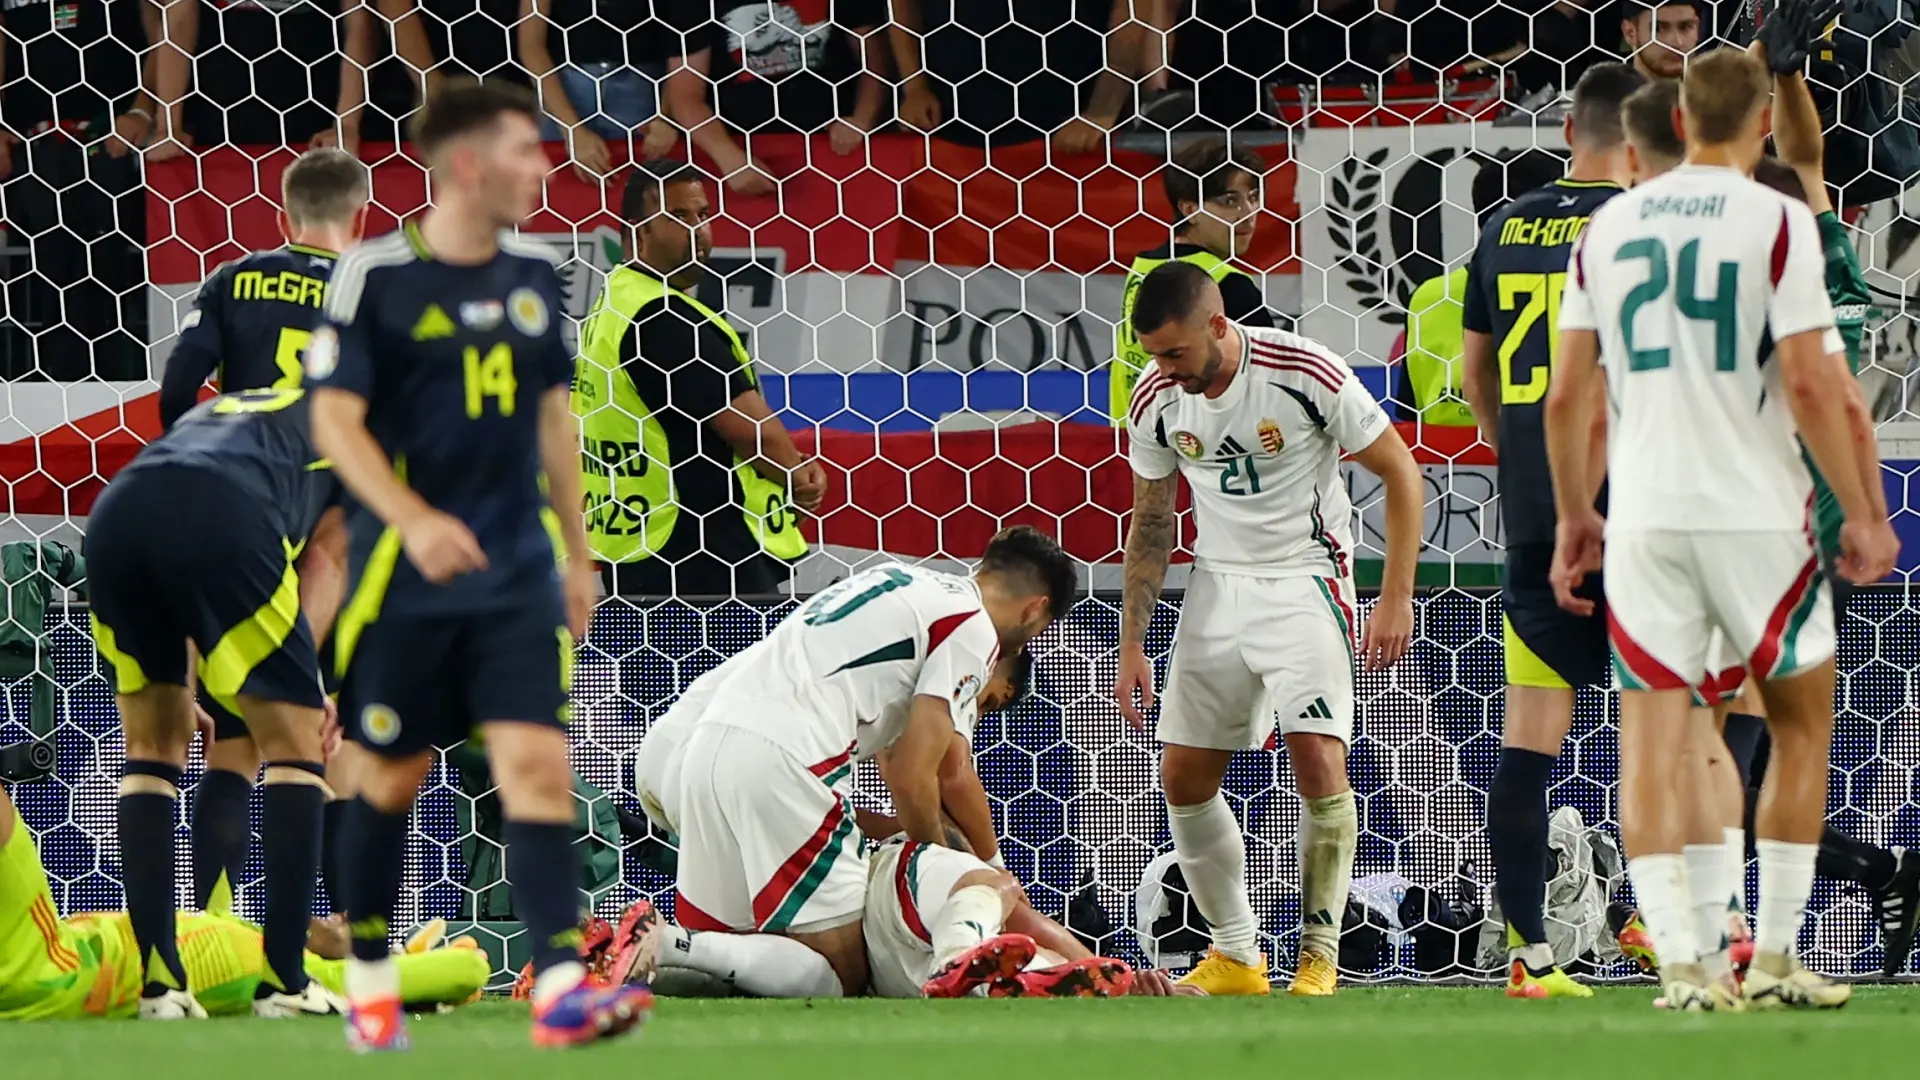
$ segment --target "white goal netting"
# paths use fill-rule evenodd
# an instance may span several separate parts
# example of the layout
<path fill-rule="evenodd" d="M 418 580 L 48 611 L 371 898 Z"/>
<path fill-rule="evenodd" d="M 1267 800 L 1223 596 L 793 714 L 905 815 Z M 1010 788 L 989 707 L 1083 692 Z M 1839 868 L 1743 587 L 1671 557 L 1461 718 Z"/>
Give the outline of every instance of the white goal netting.
<path fill-rule="evenodd" d="M 1621 19 L 1569 3 L 1530 21 L 1499 5 L 1415 0 L 1045 2 L 859 5 L 807 0 L 696 3 L 712 17 L 601 34 L 650 51 L 620 63 L 568 59 L 618 4 L 350 3 L 364 40 L 325 2 L 239 0 L 201 4 L 193 25 L 128 2 L 8 3 L 0 112 L 15 140 L 1 186 L 0 469 L 9 496 L 4 539 L 80 545 L 91 500 L 158 425 L 154 394 L 181 318 L 205 273 L 241 251 L 273 246 L 280 173 L 316 131 L 333 130 L 359 70 L 371 89 L 345 135 L 372 168 L 375 234 L 427 205 L 423 171 L 395 139 L 421 65 L 528 82 L 528 40 L 544 41 L 574 123 L 615 133 L 549 144 L 556 165 L 542 209 L 525 230 L 568 256 L 570 316 L 580 319 L 619 253 L 616 210 L 626 164 L 648 151 L 685 158 L 688 139 L 641 122 L 659 99 L 678 111 L 720 83 L 721 121 L 758 126 L 749 149 L 772 185 L 713 182 L 715 249 L 701 294 L 748 338 L 765 392 L 801 444 L 826 464 L 831 488 L 794 579 L 804 594 L 882 556 L 955 565 L 1003 524 L 1039 524 L 1085 563 L 1093 594 L 1038 644 L 1034 697 L 980 728 L 977 750 L 1008 858 L 1037 905 L 1118 955 L 1136 958 L 1134 891 L 1148 863 L 1169 846 L 1152 741 L 1127 731 L 1109 697 L 1116 656 L 1118 563 L 1131 487 L 1107 414 L 1108 363 L 1127 264 L 1172 238 L 1161 173 L 1169 148 L 1223 129 L 1264 164 L 1257 234 L 1241 258 L 1274 312 L 1348 355 L 1370 389 L 1396 406 L 1427 475 L 1428 502 L 1415 649 L 1393 672 L 1363 676 L 1352 768 L 1364 829 L 1355 874 L 1377 918 L 1348 959 L 1369 975 L 1431 975 L 1473 955 L 1430 936 L 1445 907 L 1470 942 L 1491 883 L 1482 822 L 1501 721 L 1500 532 L 1491 453 L 1465 428 L 1418 422 L 1398 363 L 1408 301 L 1419 284 L 1463 265 L 1474 243 L 1473 177 L 1491 162 L 1526 148 L 1563 149 L 1551 87 L 1621 45 Z M 633 828 L 632 759 L 648 725 L 690 679 L 760 636 L 784 603 L 740 597 L 723 602 L 607 600 L 578 659 L 574 759 L 590 795 L 591 904 L 607 915 L 636 895 L 672 896 L 652 845 Z M 112 800 L 123 746 L 78 595 L 16 649 L 0 745 L 49 725 L 60 749 L 57 777 L 13 792 L 41 846 L 63 912 L 118 906 Z M 1841 627 L 1842 687 L 1830 802 L 1834 823 L 1873 843 L 1915 842 L 1920 620 L 1901 571 L 1896 583 L 1860 592 Z M 1907 395 L 1920 324 L 1900 303 L 1920 266 L 1898 166 L 1869 152 L 1843 167 L 1886 182 L 1848 187 L 1878 199 L 1850 216 L 1870 278 L 1891 295 L 1873 323 L 1870 382 L 1909 569 L 1920 548 L 1910 477 L 1920 470 L 1920 427 Z M 483 786 L 439 766 L 417 816 L 402 920 L 510 921 Z M 1249 826 L 1250 878 L 1272 955 L 1290 961 L 1298 922 L 1297 803 L 1281 757 L 1251 752 L 1235 762 L 1226 786 Z M 1616 738 L 1605 696 L 1585 693 L 1551 796 L 1594 828 L 1613 828 Z M 1805 944 L 1814 967 L 1877 972 L 1880 939 L 1859 896 L 1822 884 Z M 739 83 L 779 84 L 797 72 L 841 85 L 840 111 L 874 132 L 856 139 L 812 119 L 728 116 Z M 1906 131 L 1898 64 L 1860 46 L 1883 110 L 1836 107 L 1836 134 Z M 135 86 L 159 87 L 177 62 L 188 97 L 164 150 L 127 153 L 109 132 L 152 138 Z M 1362 585 L 1378 578 L 1383 515 L 1376 482 L 1354 474 Z M 894 123 L 922 86 L 934 92 L 940 125 L 931 137 Z M 1185 572 L 1177 566 L 1147 647 L 1164 660 Z M 1073 121 L 1075 100 L 1121 103 L 1105 136 Z M 901 38 L 918 43 L 926 79 L 900 91 Z M 1701 5 L 1700 36 L 1735 32 L 1733 14 Z M 537 20 L 578 10 L 591 23 L 557 35 Z M 257 911 L 257 853 L 241 883 L 240 908 Z M 716 176 L 729 172 L 705 142 L 692 158 Z M 676 60 L 706 49 L 709 75 Z"/>

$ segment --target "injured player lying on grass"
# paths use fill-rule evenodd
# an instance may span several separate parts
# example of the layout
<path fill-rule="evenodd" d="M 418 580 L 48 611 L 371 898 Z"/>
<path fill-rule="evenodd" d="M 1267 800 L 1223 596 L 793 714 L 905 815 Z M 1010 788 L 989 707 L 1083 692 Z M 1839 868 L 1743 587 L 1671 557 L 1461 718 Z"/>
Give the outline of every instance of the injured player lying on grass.
<path fill-rule="evenodd" d="M 947 820 L 947 847 L 914 842 L 902 835 L 898 820 L 887 815 L 856 809 L 856 821 L 863 835 L 883 839 L 869 863 L 863 927 L 873 995 L 885 997 L 1044 996 L 1199 995 L 1197 990 L 1176 987 L 1164 971 L 1134 971 L 1122 961 L 1096 956 L 1058 922 L 1035 910 L 1012 874 L 975 856 L 962 829 Z M 668 969 L 655 988 L 665 994 L 692 981 L 704 993 L 744 993 L 755 996 L 806 996 L 803 982 L 762 968 L 748 951 L 737 948 L 742 935 L 716 931 L 690 932 L 664 923 L 647 900 L 630 905 L 616 927 L 590 917 L 583 930 L 583 952 L 590 968 L 614 978 L 645 981 L 658 969 Z M 1027 696 L 1031 665 L 1029 653 L 1001 658 L 977 700 L 981 715 L 1009 708 Z"/>

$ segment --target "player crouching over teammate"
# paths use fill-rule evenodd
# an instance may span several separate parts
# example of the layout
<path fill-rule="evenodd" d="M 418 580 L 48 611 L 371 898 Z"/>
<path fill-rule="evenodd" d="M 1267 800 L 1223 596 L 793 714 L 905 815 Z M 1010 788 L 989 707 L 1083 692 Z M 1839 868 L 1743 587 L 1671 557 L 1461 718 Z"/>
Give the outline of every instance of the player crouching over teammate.
<path fill-rule="evenodd" d="M 59 920 L 49 884 L 32 837 L 4 787 L 0 787 L 0 1020 L 124 1018 L 141 1014 L 142 977 L 131 919 L 127 913 L 80 914 Z M 260 929 L 223 913 L 181 911 L 174 916 L 175 946 L 198 1006 L 208 1015 L 239 1015 L 255 1009 L 256 990 L 270 977 Z M 492 965 L 478 949 L 444 948 L 395 958 L 402 994 L 409 1006 L 459 1005 L 474 999 L 486 986 Z M 346 933 L 338 920 L 311 920 L 303 932 L 302 970 L 313 983 L 335 993 L 342 991 Z"/>
<path fill-rule="evenodd" d="M 700 677 L 648 732 L 638 756 L 636 786 L 645 813 L 678 841 L 677 927 L 663 927 L 661 964 L 699 970 L 766 997 L 828 997 L 860 993 L 869 983 L 862 920 L 868 882 L 866 851 L 849 807 L 854 761 L 876 758 L 908 840 L 938 844 L 946 839 L 944 811 L 987 859 L 997 852 L 990 812 L 970 755 L 979 697 L 999 654 L 1016 652 L 1070 607 L 1076 589 L 1073 562 L 1052 539 L 1024 525 L 1001 531 L 987 546 L 971 578 L 889 563 L 854 575 L 810 598 L 761 640 Z"/>

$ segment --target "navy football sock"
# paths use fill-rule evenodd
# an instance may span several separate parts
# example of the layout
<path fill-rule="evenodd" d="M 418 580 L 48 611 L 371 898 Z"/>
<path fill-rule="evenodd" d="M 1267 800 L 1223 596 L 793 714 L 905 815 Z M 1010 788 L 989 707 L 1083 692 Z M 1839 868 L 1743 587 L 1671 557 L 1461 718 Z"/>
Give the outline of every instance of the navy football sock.
<path fill-rule="evenodd" d="M 323 817 L 321 857 L 321 870 L 331 913 L 344 914 L 346 907 L 345 873 L 347 868 L 343 861 L 341 840 L 347 810 L 352 804 L 351 800 L 335 799 L 325 803 L 322 813 Z"/>
<path fill-rule="evenodd" d="M 1735 765 L 1739 772 L 1742 786 L 1759 786 L 1753 776 L 1753 767 L 1761 739 L 1766 735 L 1765 721 L 1759 717 L 1742 713 L 1729 713 L 1725 721 L 1724 740 Z"/>
<path fill-rule="evenodd" d="M 271 983 L 287 993 L 299 994 L 307 984 L 304 957 L 320 860 L 322 818 L 325 793 L 317 782 L 323 769 L 316 763 L 269 762 L 263 792 L 262 844 L 265 860 L 266 907 L 263 928 L 263 949 L 268 968 L 260 992 L 271 992 Z"/>
<path fill-rule="evenodd" d="M 402 877 L 408 815 L 384 813 L 361 798 L 354 799 L 345 812 L 343 846 L 354 866 L 348 875 L 345 888 L 354 959 L 376 962 L 390 956 L 390 926 L 396 909 Z"/>
<path fill-rule="evenodd" d="M 118 806 L 118 835 L 125 900 L 141 964 L 144 997 L 155 997 L 171 989 L 188 990 L 187 976 L 178 951 L 176 935 L 175 856 L 175 816 L 182 769 L 163 762 L 129 760 L 124 763 Z"/>
<path fill-rule="evenodd" d="M 206 910 L 223 875 L 230 888 L 237 888 L 240 874 L 246 858 L 249 834 L 249 801 L 253 786 L 250 778 L 225 769 L 208 769 L 194 787 L 191 814 L 191 846 L 194 875 L 194 906 Z"/>
<path fill-rule="evenodd" d="M 1867 889 L 1877 891 L 1885 889 L 1892 881 L 1899 865 L 1892 852 L 1852 838 L 1829 825 L 1824 831 L 1816 855 L 1816 874 L 1830 879 L 1853 882 Z"/>
<path fill-rule="evenodd" d="M 1490 851 L 1496 874 L 1496 893 L 1506 922 L 1522 944 L 1543 944 L 1547 942 L 1544 911 L 1548 860 L 1548 823 L 1546 792 L 1555 757 L 1532 751 L 1504 746 L 1488 793 L 1487 816 Z"/>
<path fill-rule="evenodd" d="M 579 928 L 579 871 L 572 824 L 533 823 L 508 820 L 505 824 L 508 875 L 511 882 L 516 913 L 529 931 L 532 944 L 532 963 L 537 974 L 559 963 L 578 960 Z"/>

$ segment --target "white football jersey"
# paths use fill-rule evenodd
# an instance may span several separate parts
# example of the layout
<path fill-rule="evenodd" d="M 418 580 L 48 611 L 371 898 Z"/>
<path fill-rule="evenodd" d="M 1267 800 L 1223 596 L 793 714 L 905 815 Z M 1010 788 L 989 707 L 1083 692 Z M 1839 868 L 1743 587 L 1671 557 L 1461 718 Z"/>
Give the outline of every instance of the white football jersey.
<path fill-rule="evenodd" d="M 1609 528 L 1706 531 L 1799 530 L 1806 524 L 1812 487 L 1770 341 L 1821 330 L 1829 352 L 1842 349 L 1825 283 L 1824 256 L 1816 222 L 1807 207 L 1725 167 L 1683 166 L 1615 198 L 1594 214 L 1572 255 L 1559 317 L 1560 328 L 1598 331 L 1612 409 L 1609 437 Z"/>
<path fill-rule="evenodd" d="M 1259 577 L 1350 576 L 1353 553 L 1352 508 L 1339 465 L 1343 454 L 1363 450 L 1391 426 L 1386 414 L 1341 358 L 1317 342 L 1285 331 L 1235 325 L 1246 346 L 1226 390 L 1217 399 L 1189 393 L 1157 371 L 1149 370 L 1137 383 L 1129 412 L 1129 460 L 1136 475 L 1157 480 L 1178 472 L 1187 480 L 1196 517 L 1195 566 L 1202 569 Z"/>
<path fill-rule="evenodd" d="M 655 724 L 718 723 L 755 731 L 810 765 L 841 760 L 851 750 L 857 760 L 871 757 L 893 743 L 904 729 L 913 697 L 926 694 L 948 701 L 957 731 L 971 738 L 977 719 L 977 699 L 998 657 L 998 638 L 972 578 L 891 563 L 860 572 L 819 592 L 786 617 L 767 636 L 695 680 L 682 700 L 705 703 L 693 715 L 677 707 Z M 767 709 L 770 700 L 793 708 Z"/>

